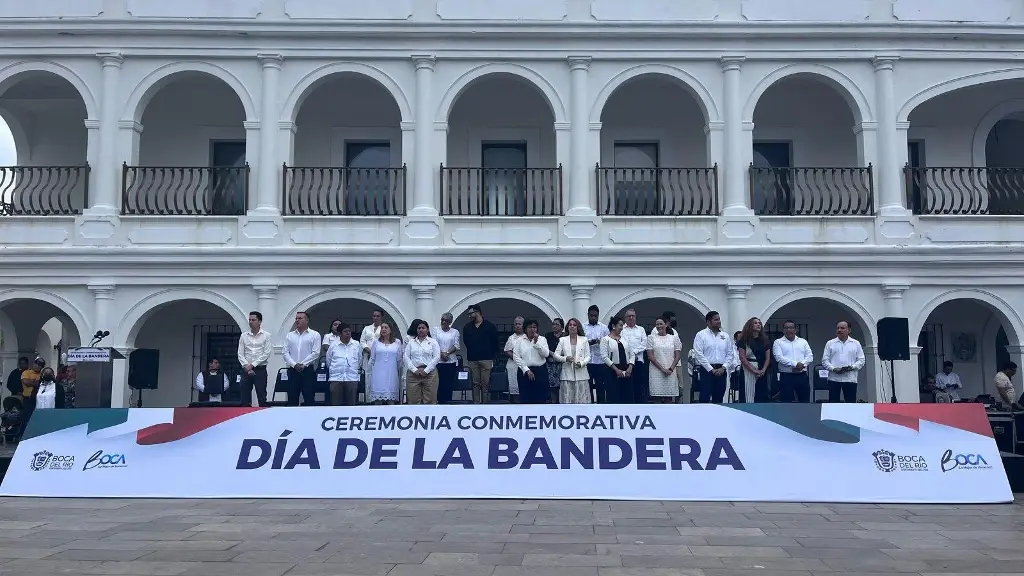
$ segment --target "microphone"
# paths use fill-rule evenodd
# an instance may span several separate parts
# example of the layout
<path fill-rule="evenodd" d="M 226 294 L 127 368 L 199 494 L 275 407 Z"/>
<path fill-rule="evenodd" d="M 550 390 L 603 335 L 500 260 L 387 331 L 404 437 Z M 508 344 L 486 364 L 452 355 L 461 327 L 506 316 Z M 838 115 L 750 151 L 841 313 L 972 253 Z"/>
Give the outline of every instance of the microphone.
<path fill-rule="evenodd" d="M 100 342 L 101 340 L 110 335 L 110 331 L 97 331 L 94 335 L 90 346 L 93 346 Z"/>

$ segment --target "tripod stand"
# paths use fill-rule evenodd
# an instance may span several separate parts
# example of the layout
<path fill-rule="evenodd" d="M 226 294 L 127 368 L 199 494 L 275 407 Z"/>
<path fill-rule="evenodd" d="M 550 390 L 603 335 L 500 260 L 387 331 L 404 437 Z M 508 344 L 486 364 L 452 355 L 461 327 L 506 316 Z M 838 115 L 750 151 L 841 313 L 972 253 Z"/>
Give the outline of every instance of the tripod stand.
<path fill-rule="evenodd" d="M 891 403 L 898 403 L 895 388 L 895 382 L 894 359 L 889 359 L 890 367 L 890 373 L 889 371 L 890 379 L 890 383 L 892 395 L 891 398 Z"/>

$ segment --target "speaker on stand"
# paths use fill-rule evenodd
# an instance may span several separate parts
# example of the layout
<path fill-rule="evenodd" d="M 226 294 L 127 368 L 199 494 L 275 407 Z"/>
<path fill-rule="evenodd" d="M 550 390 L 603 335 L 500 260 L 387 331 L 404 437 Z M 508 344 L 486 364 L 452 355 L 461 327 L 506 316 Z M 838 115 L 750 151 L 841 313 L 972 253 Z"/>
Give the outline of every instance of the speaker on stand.
<path fill-rule="evenodd" d="M 146 389 L 156 390 L 158 386 L 159 366 L 159 350 L 153 349 L 137 349 L 130 353 L 128 360 L 128 387 L 139 392 L 137 407 L 142 408 L 142 391 Z"/>
<path fill-rule="evenodd" d="M 892 394 L 891 403 L 898 403 L 895 387 L 895 377 L 894 364 L 895 360 L 910 361 L 910 343 L 909 322 L 908 318 L 886 317 L 878 321 L 876 327 L 878 342 L 878 353 L 881 360 L 890 362 L 890 382 Z"/>

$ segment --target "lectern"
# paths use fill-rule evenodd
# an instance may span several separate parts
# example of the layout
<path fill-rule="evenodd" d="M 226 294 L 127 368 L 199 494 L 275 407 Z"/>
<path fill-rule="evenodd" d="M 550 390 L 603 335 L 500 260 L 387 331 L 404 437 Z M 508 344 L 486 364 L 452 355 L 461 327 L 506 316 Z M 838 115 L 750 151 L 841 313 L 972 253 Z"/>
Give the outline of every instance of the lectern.
<path fill-rule="evenodd" d="M 114 362 L 119 360 L 124 361 L 125 357 L 114 348 L 81 347 L 79 348 L 70 348 L 67 353 L 67 364 L 74 364 L 76 369 L 75 402 L 75 408 L 111 408 Z"/>

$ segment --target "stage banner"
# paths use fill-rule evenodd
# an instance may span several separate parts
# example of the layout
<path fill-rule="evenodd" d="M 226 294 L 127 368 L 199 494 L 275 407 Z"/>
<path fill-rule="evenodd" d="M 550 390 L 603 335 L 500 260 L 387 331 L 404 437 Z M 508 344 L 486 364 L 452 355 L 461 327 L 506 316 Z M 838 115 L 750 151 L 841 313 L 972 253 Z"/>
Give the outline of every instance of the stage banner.
<path fill-rule="evenodd" d="M 505 498 L 906 503 L 995 503 L 1013 499 L 987 417 L 981 404 L 728 404 L 716 405 L 485 405 L 279 408 L 176 408 L 39 410 L 34 415 L 0 488 L 6 496 L 222 498 Z"/>

